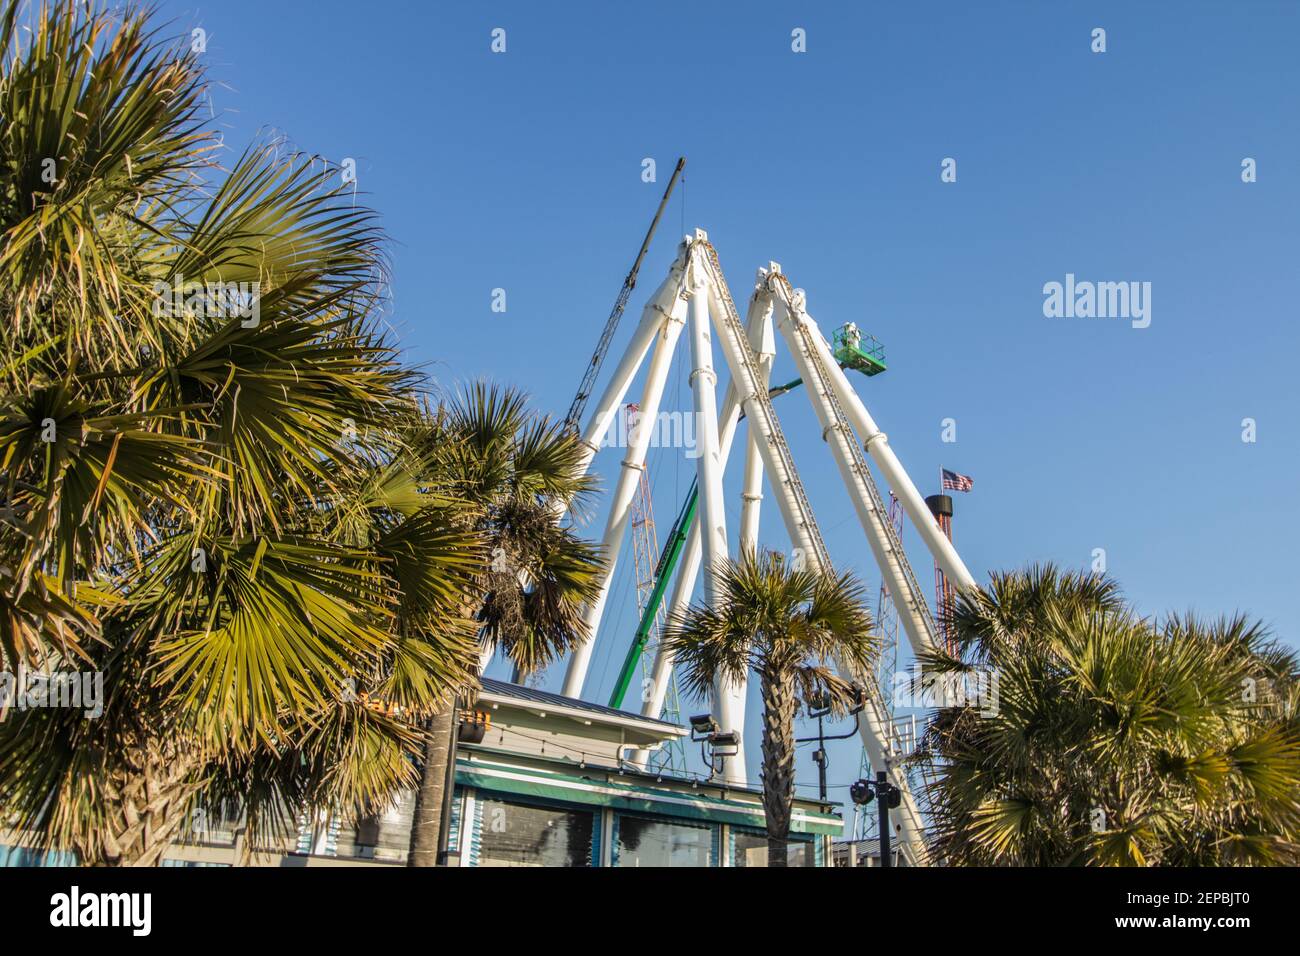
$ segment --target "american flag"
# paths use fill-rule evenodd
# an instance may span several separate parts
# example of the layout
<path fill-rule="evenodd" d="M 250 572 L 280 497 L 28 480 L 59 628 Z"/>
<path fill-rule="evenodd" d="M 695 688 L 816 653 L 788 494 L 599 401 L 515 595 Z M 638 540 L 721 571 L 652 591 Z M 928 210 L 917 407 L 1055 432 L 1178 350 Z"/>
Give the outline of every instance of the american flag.
<path fill-rule="evenodd" d="M 970 492 L 973 487 L 973 478 L 946 469 L 942 469 L 942 490 L 947 491 L 949 490 L 963 492 Z"/>

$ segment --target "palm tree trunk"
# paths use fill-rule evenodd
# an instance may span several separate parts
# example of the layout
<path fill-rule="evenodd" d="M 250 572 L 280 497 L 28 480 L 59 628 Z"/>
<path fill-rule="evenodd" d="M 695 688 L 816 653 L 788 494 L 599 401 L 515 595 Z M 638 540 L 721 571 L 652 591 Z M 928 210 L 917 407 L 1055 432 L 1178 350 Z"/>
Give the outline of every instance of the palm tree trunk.
<path fill-rule="evenodd" d="M 788 842 L 794 794 L 795 743 L 794 724 L 796 704 L 792 677 L 787 674 L 764 669 L 760 672 L 763 709 L 762 769 L 761 775 L 768 847 L 768 867 L 786 867 Z"/>
<path fill-rule="evenodd" d="M 434 714 L 429 725 L 413 813 L 407 867 L 435 867 L 439 864 L 438 857 L 448 774 L 453 732 L 457 732 L 461 697 L 453 694 L 442 709 Z M 460 603 L 460 614 L 467 619 L 476 620 L 481 618 L 483 603 L 467 601 Z M 481 595 L 484 591 L 481 574 L 476 580 L 473 593 Z"/>
<path fill-rule="evenodd" d="M 409 867 L 432 867 L 437 865 L 440 833 L 443 823 L 444 796 L 448 771 L 451 735 L 456 724 L 457 700 L 454 696 L 433 717 L 428 727 L 420 783 L 417 790 L 411 828 L 408 862 Z"/>
<path fill-rule="evenodd" d="M 128 749 L 123 755 L 124 764 L 105 773 L 102 789 L 106 817 L 94 843 L 77 848 L 84 866 L 156 866 L 187 820 L 193 798 L 202 785 L 197 773 L 198 762 L 174 744 L 150 739 Z"/>

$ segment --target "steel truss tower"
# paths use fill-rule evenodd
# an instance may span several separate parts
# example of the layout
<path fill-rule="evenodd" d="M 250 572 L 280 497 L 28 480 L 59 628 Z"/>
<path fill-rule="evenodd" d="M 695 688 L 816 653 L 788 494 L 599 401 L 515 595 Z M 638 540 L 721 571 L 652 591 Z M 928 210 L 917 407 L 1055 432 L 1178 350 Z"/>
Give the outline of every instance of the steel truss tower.
<path fill-rule="evenodd" d="M 895 726 L 894 680 L 898 663 L 898 614 L 889 591 L 888 584 L 882 577 L 877 599 L 875 622 L 881 643 L 878 677 L 891 723 Z M 868 827 L 877 814 L 855 803 L 850 831 L 855 839 L 866 839 Z M 903 516 L 901 506 L 896 496 L 891 491 L 888 509 L 888 520 L 901 541 Z M 865 748 L 860 759 L 859 778 L 870 779 L 875 775 Z M 897 742 L 902 744 L 901 735 L 895 734 Z M 908 754 L 902 753 L 897 755 L 901 757 Z"/>

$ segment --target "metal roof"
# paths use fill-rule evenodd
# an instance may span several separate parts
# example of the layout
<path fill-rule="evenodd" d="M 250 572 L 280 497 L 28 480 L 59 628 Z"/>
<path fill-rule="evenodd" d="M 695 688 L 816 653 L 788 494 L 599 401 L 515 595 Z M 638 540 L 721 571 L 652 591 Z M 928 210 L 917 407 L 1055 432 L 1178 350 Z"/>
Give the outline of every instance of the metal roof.
<path fill-rule="evenodd" d="M 484 677 L 481 682 L 483 692 L 492 696 L 570 711 L 578 711 L 623 722 L 627 721 L 656 726 L 681 733 L 683 729 L 680 725 L 630 712 L 537 689 Z"/>

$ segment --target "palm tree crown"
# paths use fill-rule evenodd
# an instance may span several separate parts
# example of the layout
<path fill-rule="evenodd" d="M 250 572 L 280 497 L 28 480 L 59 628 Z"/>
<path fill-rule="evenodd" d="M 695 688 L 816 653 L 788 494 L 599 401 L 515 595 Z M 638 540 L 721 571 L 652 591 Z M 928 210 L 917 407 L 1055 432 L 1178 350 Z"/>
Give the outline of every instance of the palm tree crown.
<path fill-rule="evenodd" d="M 678 620 L 671 621 L 664 640 L 670 643 L 685 689 L 696 696 L 706 696 L 719 681 L 741 681 L 751 669 L 759 675 L 763 707 L 762 780 L 771 866 L 784 866 L 794 792 L 794 721 L 800 706 L 812 703 L 845 712 L 861 690 L 831 669 L 833 661 L 841 674 L 868 675 L 878 650 L 862 586 L 848 573 L 837 575 L 792 568 L 777 552 L 763 552 L 725 563 L 713 572 L 718 599 L 715 605 L 694 605 Z"/>
<path fill-rule="evenodd" d="M 1125 605 L 1114 582 L 1095 575 L 1063 574 L 1050 566 L 994 576 L 989 588 L 960 599 L 953 618 L 962 656 L 935 655 L 926 665 L 945 671 L 984 666 L 997 675 L 997 702 L 991 713 L 964 707 L 940 710 L 928 737 L 942 770 L 932 796 L 939 856 L 954 865 L 1224 865 L 1248 863 L 1294 863 L 1300 859 L 1300 729 L 1296 716 L 1298 664 L 1268 639 L 1262 628 L 1239 617 L 1212 622 L 1176 616 L 1160 623 L 1138 617 Z"/>
<path fill-rule="evenodd" d="M 577 438 L 559 424 L 529 411 L 521 392 L 477 382 L 441 408 L 422 444 L 438 450 L 439 485 L 465 505 L 464 526 L 482 539 L 485 557 L 474 573 L 474 584 L 463 592 L 459 614 L 475 622 L 486 650 L 501 650 L 513 663 L 517 675 L 527 675 L 547 665 L 587 636 L 580 611 L 597 594 L 601 561 L 598 549 L 578 538 L 572 529 L 558 523 L 560 511 L 581 504 L 593 481 L 579 470 L 582 449 Z M 438 862 L 438 837 L 445 829 L 442 813 L 449 779 L 450 737 L 456 733 L 455 700 L 447 700 L 427 722 L 408 859 L 410 866 L 433 866 Z M 472 696 L 477 685 L 476 677 L 462 690 L 465 697 Z"/>
<path fill-rule="evenodd" d="M 223 168 L 218 139 L 199 111 L 206 91 L 199 59 L 187 42 L 161 38 L 140 11 L 110 12 L 68 0 L 31 9 L 30 31 L 10 1 L 0 15 L 0 301 L 0 655 L 6 668 L 99 672 L 104 682 L 104 713 L 92 721 L 66 709 L 31 710 L 0 721 L 0 809 L 56 847 L 71 847 L 85 862 L 154 863 L 193 808 L 237 794 L 255 832 L 291 825 L 297 810 L 381 804 L 413 779 L 419 736 L 395 707 L 373 706 L 381 695 L 424 713 L 476 679 L 477 642 L 459 607 L 481 561 L 482 538 L 433 487 L 432 459 L 410 443 L 422 418 L 418 376 L 402 365 L 379 320 L 386 261 L 374 215 L 344 190 L 337 169 L 276 142 L 258 143 Z"/>

